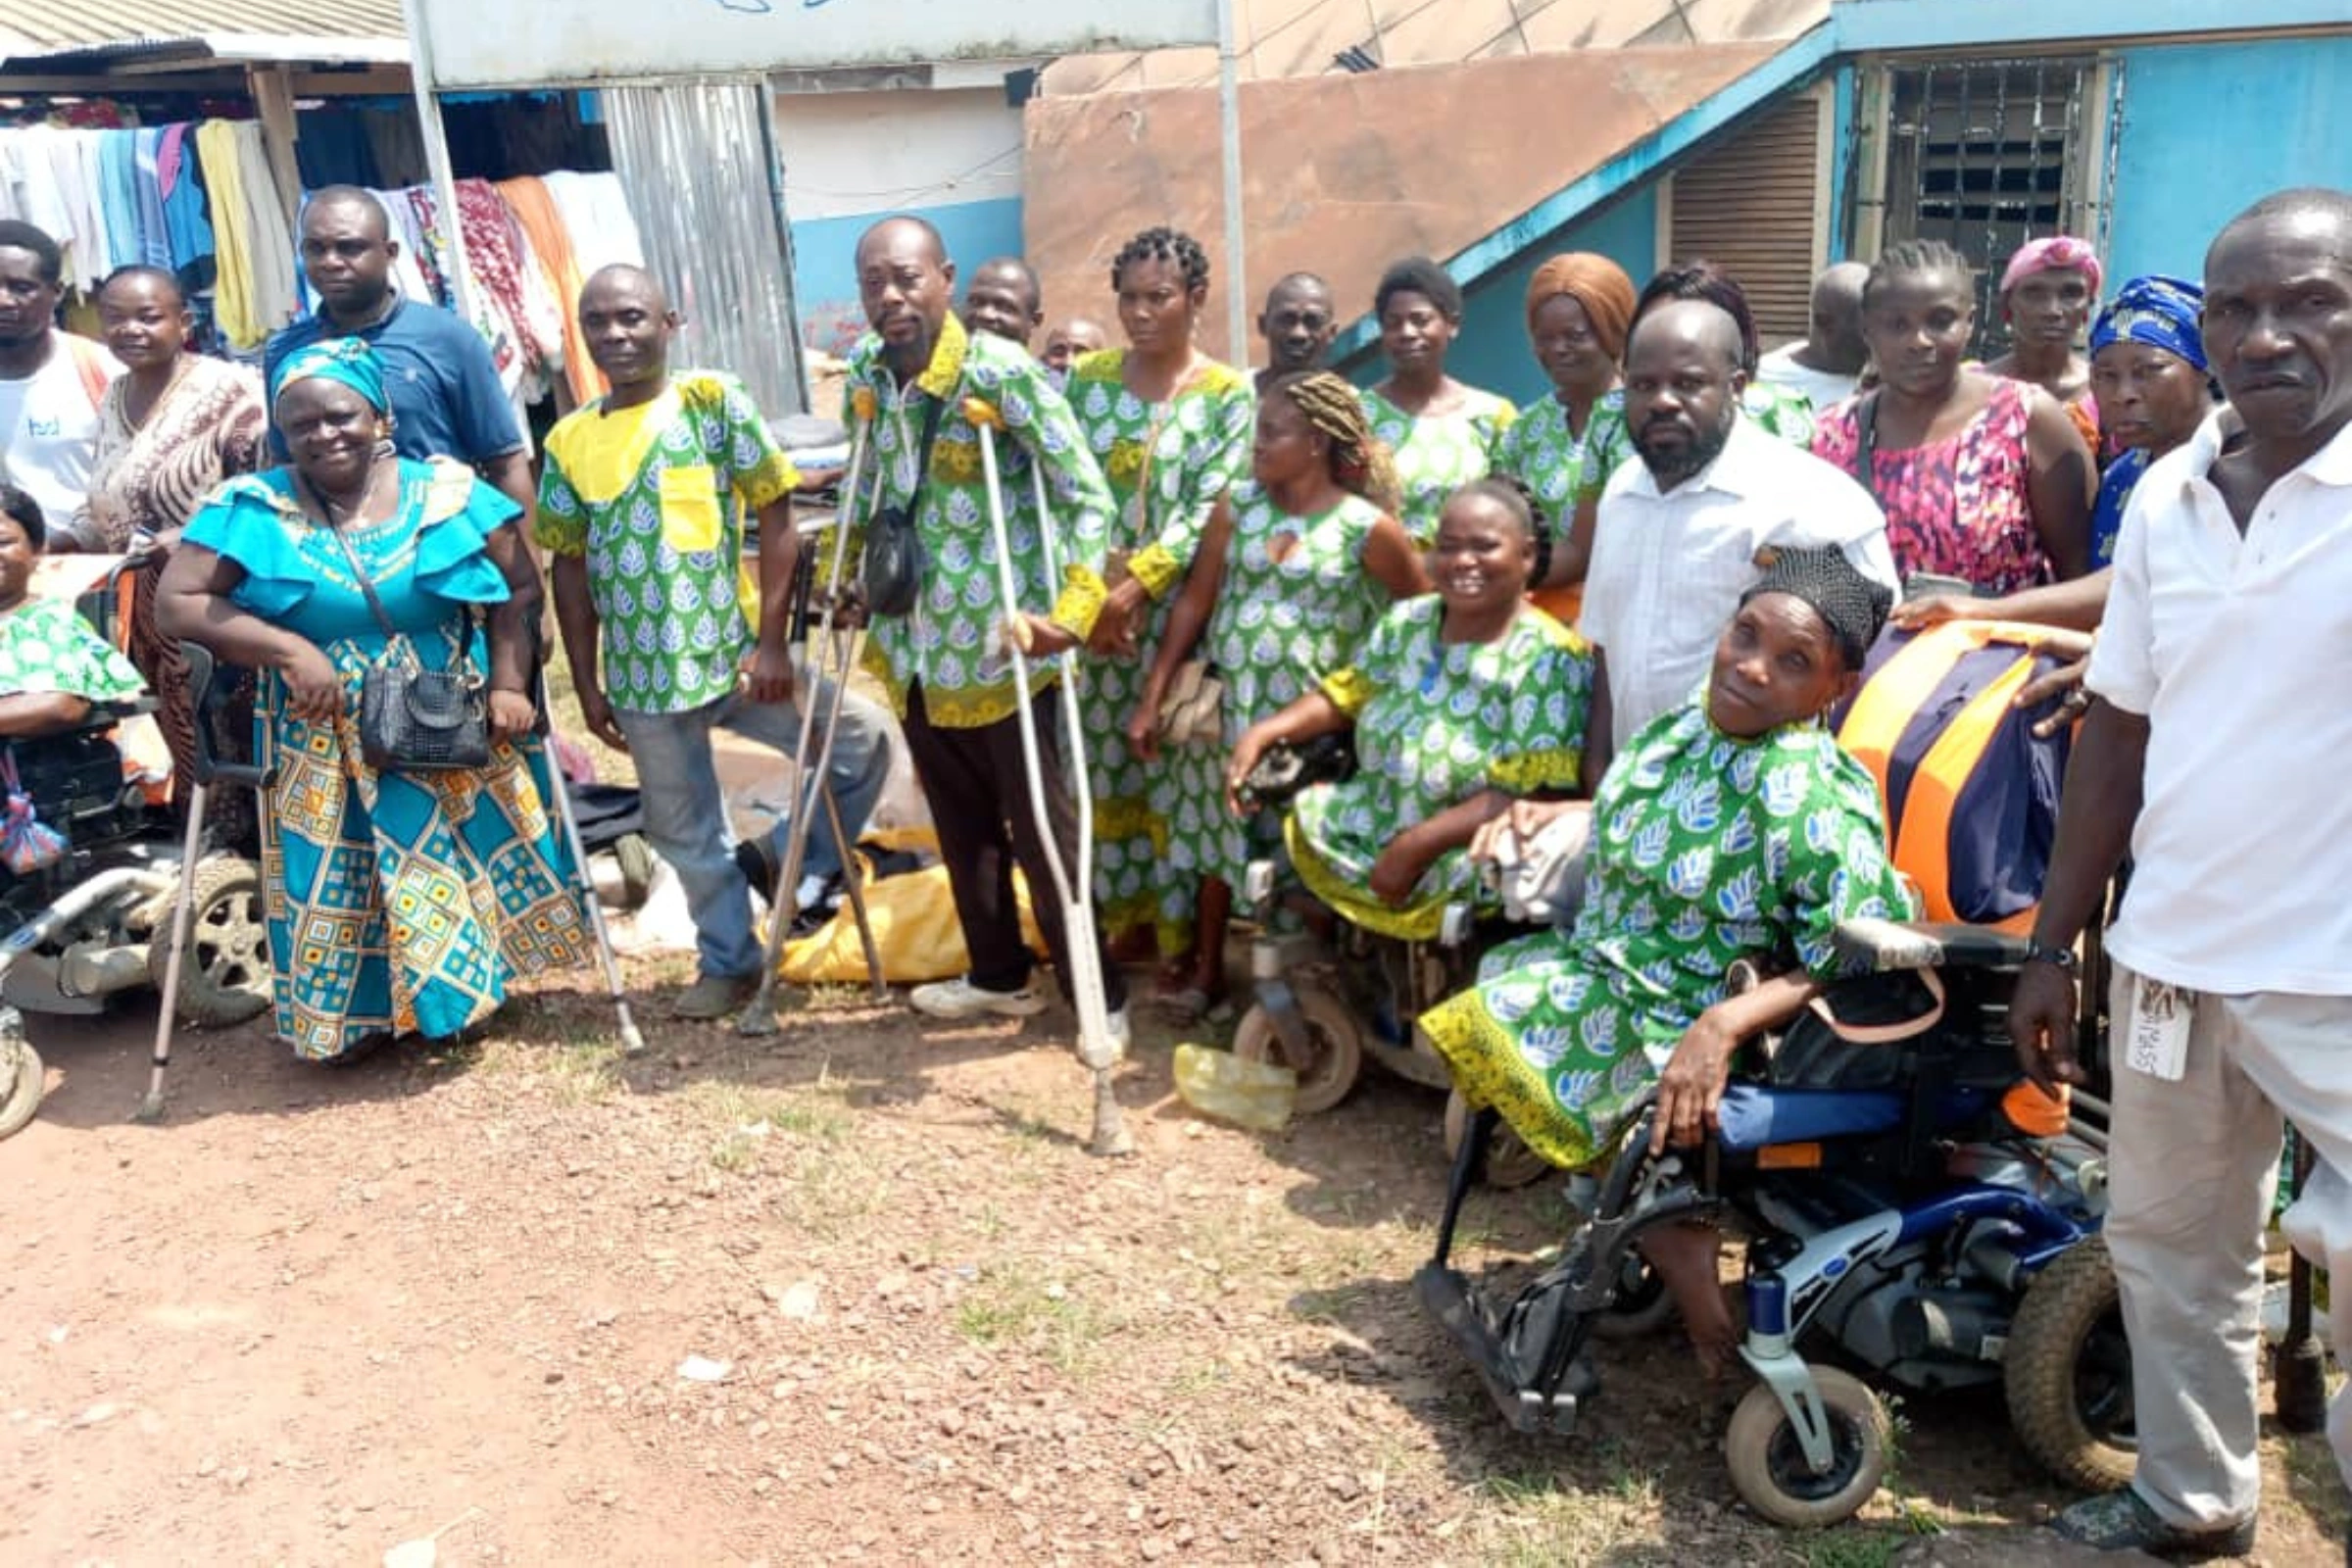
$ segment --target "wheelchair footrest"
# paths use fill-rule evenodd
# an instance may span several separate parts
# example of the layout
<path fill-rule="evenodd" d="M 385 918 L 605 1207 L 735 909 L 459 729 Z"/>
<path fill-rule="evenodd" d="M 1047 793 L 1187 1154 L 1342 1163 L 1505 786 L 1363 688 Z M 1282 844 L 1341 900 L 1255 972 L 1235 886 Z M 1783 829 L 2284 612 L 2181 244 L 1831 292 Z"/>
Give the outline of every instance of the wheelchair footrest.
<path fill-rule="evenodd" d="M 1461 1272 L 1434 1262 L 1422 1266 L 1414 1276 L 1414 1290 L 1425 1310 L 1446 1327 L 1465 1352 L 1493 1399 L 1514 1432 L 1569 1435 L 1576 1430 L 1581 1400 L 1597 1391 L 1597 1382 L 1581 1356 L 1571 1364 L 1559 1390 L 1548 1396 L 1520 1383 L 1518 1372 L 1472 1285 Z"/>

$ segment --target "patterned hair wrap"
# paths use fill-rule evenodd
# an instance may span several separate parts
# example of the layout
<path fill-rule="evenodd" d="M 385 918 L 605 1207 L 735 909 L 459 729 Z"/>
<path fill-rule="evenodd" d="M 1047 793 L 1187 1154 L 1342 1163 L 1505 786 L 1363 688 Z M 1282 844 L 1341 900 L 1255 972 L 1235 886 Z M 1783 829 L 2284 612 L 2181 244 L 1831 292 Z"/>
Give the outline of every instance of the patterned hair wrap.
<path fill-rule="evenodd" d="M 2100 291 L 2103 270 L 2090 243 L 2072 236 L 2060 235 L 2029 242 L 2012 256 L 2001 277 L 1999 291 L 2004 296 L 2027 277 L 2043 270 L 2075 270 L 2085 276 L 2094 299 Z"/>
<path fill-rule="evenodd" d="M 2092 355 L 2112 343 L 2126 340 L 2169 351 L 2202 372 L 2208 368 L 2199 323 L 2204 299 L 2200 285 L 2170 276 L 2152 274 L 2129 280 L 2096 318 L 2088 340 Z"/>
<path fill-rule="evenodd" d="M 1768 548 L 1756 557 L 1764 574 L 1740 598 L 1741 607 L 1766 594 L 1786 594 L 1806 603 L 1828 625 L 1849 671 L 1861 668 L 1893 602 L 1888 588 L 1864 576 L 1838 549 L 1832 548 Z"/>
<path fill-rule="evenodd" d="M 1596 340 L 1612 360 L 1622 360 L 1637 300 L 1637 290 L 1629 275 L 1610 259 L 1593 253 L 1574 252 L 1554 256 L 1538 268 L 1530 282 L 1526 308 L 1531 323 L 1537 311 L 1550 298 L 1565 295 L 1576 300 L 1586 314 Z"/>
<path fill-rule="evenodd" d="M 362 339 L 347 336 L 323 341 L 292 352 L 278 367 L 270 392 L 272 410 L 290 386 L 301 380 L 314 378 L 326 379 L 345 385 L 363 397 L 379 415 L 389 413 L 382 362 L 372 348 Z"/>

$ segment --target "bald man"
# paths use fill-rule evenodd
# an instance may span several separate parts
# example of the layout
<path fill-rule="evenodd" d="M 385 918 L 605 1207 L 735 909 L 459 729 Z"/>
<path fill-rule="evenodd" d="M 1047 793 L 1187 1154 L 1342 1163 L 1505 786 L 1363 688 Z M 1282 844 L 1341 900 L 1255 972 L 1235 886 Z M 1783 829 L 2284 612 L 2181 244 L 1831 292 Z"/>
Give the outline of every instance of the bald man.
<path fill-rule="evenodd" d="M 1042 361 L 1058 386 L 1064 382 L 1075 360 L 1086 354 L 1098 352 L 1109 346 L 1107 332 L 1102 324 L 1086 317 L 1076 317 L 1054 327 L 1049 333 Z"/>
<path fill-rule="evenodd" d="M 1278 280 L 1270 289 L 1256 324 L 1268 347 L 1267 364 L 1255 373 L 1255 388 L 1262 396 L 1270 380 L 1285 374 L 1322 368 L 1338 331 L 1337 310 L 1329 285 L 1318 274 L 1296 271 Z"/>
<path fill-rule="evenodd" d="M 1880 508 L 1852 478 L 1811 454 L 1768 434 L 1740 410 L 1745 387 L 1743 333 L 1736 318 L 1719 304 L 1656 294 L 1636 314 L 1625 364 L 1625 418 L 1642 462 L 1620 465 L 1599 500 L 1581 623 L 1598 661 L 1585 764 L 1588 786 L 1596 785 L 1617 748 L 1656 717 L 1682 705 L 1705 677 L 1717 637 L 1758 573 L 1753 558 L 1763 546 L 1838 547 L 1863 573 L 1895 589 L 1898 580 Z"/>
<path fill-rule="evenodd" d="M 277 367 L 289 354 L 326 339 L 353 335 L 370 344 L 384 362 L 393 417 L 393 442 L 400 456 L 416 460 L 445 455 L 469 465 L 527 513 L 534 498 L 525 441 L 482 336 L 452 312 L 401 296 L 391 274 L 399 251 L 384 209 L 370 192 L 354 186 L 328 186 L 314 194 L 303 214 L 298 247 L 305 275 L 319 298 L 318 312 L 271 336 L 265 352 L 265 380 L 273 382 Z M 273 425 L 270 440 L 281 464 L 287 453 Z"/>
<path fill-rule="evenodd" d="M 1859 262 L 1842 262 L 1826 269 L 1814 281 L 1810 299 L 1810 336 L 1762 356 L 1755 376 L 1760 383 L 1782 387 L 1808 404 L 1816 414 L 1853 396 L 1870 352 L 1861 330 L 1862 290 L 1870 270 Z"/>
<path fill-rule="evenodd" d="M 2188 1559 L 2252 1553 L 2262 1497 L 2259 1370 L 2265 1246 L 2287 1119 L 2318 1163 L 2279 1226 L 2299 1252 L 2330 1273 L 2329 1318 L 2338 1358 L 2352 1346 L 2352 804 L 2333 770 L 2352 743 L 2352 714 L 2337 684 L 2352 638 L 2352 192 L 2313 188 L 2269 195 L 2227 223 L 2204 256 L 2203 350 L 2230 405 L 2145 471 L 2126 516 L 2086 685 L 2093 698 L 2074 745 L 2049 874 L 2008 1019 L 2024 1067 L 2041 1083 L 2086 1081 L 2075 1054 L 2078 937 L 2105 909 L 2110 879 L 2131 854 L 2131 891 L 2106 940 L 2114 969 L 2108 1244 L 2130 1345 L 2137 1463 L 2130 1488 L 2069 1506 L 2055 1522 L 2060 1536 L 2100 1548 Z M 2352 1396 L 2336 1392 L 2326 1424 L 2339 1473 L 2352 1479 Z"/>
<path fill-rule="evenodd" d="M 1034 270 L 1021 258 L 1005 256 L 982 263 L 968 277 L 960 318 L 969 330 L 987 333 L 1028 349 L 1035 331 L 1043 323 L 1042 286 Z"/>
<path fill-rule="evenodd" d="M 799 700 L 830 705 L 828 687 L 798 691 L 791 620 L 797 543 L 789 497 L 799 478 L 741 382 L 720 372 L 669 370 L 668 353 L 678 320 L 657 279 L 636 267 L 607 267 L 589 279 L 578 301 L 582 337 L 612 391 L 561 421 L 549 435 L 535 519 L 536 540 L 552 553 L 556 612 L 585 723 L 603 742 L 631 754 L 638 772 L 647 837 L 683 885 L 697 931 L 698 977 L 673 1003 L 677 1017 L 710 1020 L 734 1012 L 755 991 L 764 952 L 752 923 L 751 894 L 775 905 L 793 824 L 787 816 L 767 836 L 733 845 L 710 744 L 712 729 L 724 728 L 791 758 L 802 734 Z M 826 779 L 853 843 L 887 781 L 891 753 L 887 718 L 870 700 L 847 695 Z M 839 890 L 845 850 L 819 812 L 791 907 L 806 920 L 820 918 Z M 756 625 L 740 592 L 746 513 L 759 518 L 759 588 Z"/>

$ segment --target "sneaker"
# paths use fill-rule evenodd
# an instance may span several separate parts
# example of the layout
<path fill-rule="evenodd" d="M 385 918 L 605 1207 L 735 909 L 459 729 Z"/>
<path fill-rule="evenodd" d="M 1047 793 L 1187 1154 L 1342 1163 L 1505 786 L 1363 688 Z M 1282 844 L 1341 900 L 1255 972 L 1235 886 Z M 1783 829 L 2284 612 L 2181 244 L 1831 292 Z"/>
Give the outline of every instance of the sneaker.
<path fill-rule="evenodd" d="M 722 976 L 703 975 L 679 995 L 672 1005 L 672 1016 L 689 1020 L 714 1020 L 728 1016 L 750 1001 L 758 987 L 757 976 Z"/>
<path fill-rule="evenodd" d="M 2089 1498 L 2066 1508 L 2053 1523 L 2060 1538 L 2109 1553 L 2135 1549 L 2172 1560 L 2193 1561 L 2249 1554 L 2256 1542 L 2256 1520 L 2250 1517 L 2235 1524 L 2195 1531 L 2171 1524 L 2159 1517 L 2134 1490 L 2128 1488 L 2119 1492 Z"/>
<path fill-rule="evenodd" d="M 1033 983 L 1009 992 L 991 991 L 974 985 L 966 976 L 915 987 L 908 997 L 914 1010 L 936 1018 L 964 1019 L 988 1015 L 1024 1018 L 1036 1015 L 1047 1005 L 1046 998 Z"/>

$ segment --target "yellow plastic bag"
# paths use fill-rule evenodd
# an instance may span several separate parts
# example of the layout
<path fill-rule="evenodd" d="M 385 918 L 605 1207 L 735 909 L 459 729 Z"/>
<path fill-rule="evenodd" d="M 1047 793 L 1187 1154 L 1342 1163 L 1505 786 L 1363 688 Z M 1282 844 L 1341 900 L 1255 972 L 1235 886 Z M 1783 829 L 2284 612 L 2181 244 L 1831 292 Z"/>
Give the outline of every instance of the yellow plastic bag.
<path fill-rule="evenodd" d="M 911 985 L 964 975 L 970 963 L 946 868 L 939 864 L 876 879 L 863 856 L 857 858 L 868 914 L 886 982 Z M 779 978 L 794 985 L 861 984 L 867 980 L 865 957 L 853 911 L 846 899 L 832 919 L 812 934 L 786 944 Z M 1025 941 L 1042 958 L 1048 953 L 1034 916 L 1024 879 L 1016 869 L 1013 882 Z M 906 829 L 874 837 L 887 848 L 937 851 L 936 836 L 926 830 Z"/>

